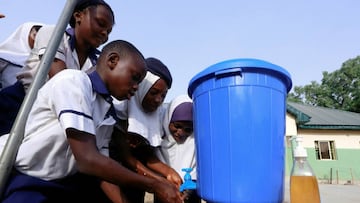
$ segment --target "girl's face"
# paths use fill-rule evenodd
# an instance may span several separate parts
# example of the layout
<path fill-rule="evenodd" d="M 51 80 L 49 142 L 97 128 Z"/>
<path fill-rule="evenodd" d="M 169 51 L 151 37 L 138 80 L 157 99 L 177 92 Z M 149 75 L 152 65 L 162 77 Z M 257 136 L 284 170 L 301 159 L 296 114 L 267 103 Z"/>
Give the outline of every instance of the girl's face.
<path fill-rule="evenodd" d="M 86 48 L 96 48 L 103 44 L 108 40 L 108 36 L 112 30 L 114 23 L 112 13 L 108 9 L 108 8 L 102 5 L 96 6 L 91 6 L 82 11 L 74 13 L 75 21 L 75 32 L 77 43 L 78 43 L 84 46 L 89 46 Z"/>
<path fill-rule="evenodd" d="M 145 96 L 142 102 L 142 106 L 146 112 L 154 112 L 163 102 L 166 96 L 168 91 L 168 87 L 165 81 L 166 80 L 160 79 L 159 78 L 149 90 Z"/>
<path fill-rule="evenodd" d="M 189 137 L 193 132 L 193 122 L 191 121 L 174 121 L 176 122 L 171 122 L 169 125 L 169 130 L 171 134 L 177 143 L 180 144 L 184 143 L 188 136 Z"/>
<path fill-rule="evenodd" d="M 30 48 L 33 49 L 36 36 L 38 31 L 33 27 L 32 27 L 28 36 L 28 43 Z"/>

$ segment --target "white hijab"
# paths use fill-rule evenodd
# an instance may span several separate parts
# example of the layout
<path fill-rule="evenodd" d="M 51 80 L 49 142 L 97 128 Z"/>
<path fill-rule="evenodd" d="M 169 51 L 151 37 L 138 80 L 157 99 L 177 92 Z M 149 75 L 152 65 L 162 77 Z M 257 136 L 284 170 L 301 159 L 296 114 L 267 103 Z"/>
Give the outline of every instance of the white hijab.
<path fill-rule="evenodd" d="M 29 45 L 28 37 L 31 29 L 33 26 L 38 25 L 42 26 L 43 24 L 42 23 L 32 22 L 26 22 L 18 27 L 7 39 L 0 44 L 0 58 L 4 59 L 16 65 L 23 66 L 30 53 L 31 49 Z"/>
<path fill-rule="evenodd" d="M 192 179 L 196 179 L 196 160 L 195 149 L 194 134 L 190 135 L 185 141 L 185 142 L 181 144 L 177 144 L 175 140 L 171 134 L 169 128 L 170 121 L 173 113 L 176 107 L 181 104 L 187 102 L 193 102 L 187 95 L 179 95 L 171 101 L 166 110 L 164 116 L 163 123 L 163 127 L 165 134 L 161 144 L 161 148 L 157 152 L 159 159 L 170 166 L 176 170 L 179 175 L 183 178 L 186 173 L 181 170 L 184 168 L 193 168 L 191 175 Z"/>
<path fill-rule="evenodd" d="M 135 94 L 128 102 L 128 132 L 136 133 L 142 136 L 147 139 L 152 146 L 156 147 L 161 144 L 162 130 L 162 122 L 161 117 L 162 119 L 163 110 L 161 106 L 153 112 L 145 112 L 142 106 L 142 102 L 145 96 L 149 90 L 160 77 L 151 73 L 151 72 L 147 71 L 147 73 L 143 81 L 139 85 L 139 87 Z"/>

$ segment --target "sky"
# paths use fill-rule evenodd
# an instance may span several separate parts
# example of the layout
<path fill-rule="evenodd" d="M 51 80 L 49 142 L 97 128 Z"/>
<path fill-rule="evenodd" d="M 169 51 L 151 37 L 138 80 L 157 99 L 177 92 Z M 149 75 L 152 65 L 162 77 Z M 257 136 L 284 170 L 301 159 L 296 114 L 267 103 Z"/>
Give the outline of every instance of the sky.
<path fill-rule="evenodd" d="M 315 1 L 261 0 L 216 0 L 183 0 L 179 1 L 159 0 L 107 0 L 115 13 L 115 25 L 109 37 L 109 41 L 119 39 L 127 40 L 132 43 L 147 57 L 156 57 L 167 65 L 173 77 L 173 86 L 169 91 L 165 101 L 169 101 L 179 94 L 186 94 L 191 79 L 197 74 L 214 64 L 231 59 L 246 58 L 260 59 L 277 65 L 288 71 L 291 76 L 293 86 L 302 86 L 308 84 L 312 81 L 321 82 L 323 71 L 332 72 L 341 68 L 342 63 L 359 55 L 360 51 L 359 41 L 360 37 L 360 0 L 319 0 Z M 65 0 L 0 0 L 0 12 L 7 17 L 0 19 L 0 42 L 6 39 L 20 24 L 30 21 L 41 22 L 47 24 L 56 24 L 66 2 Z"/>

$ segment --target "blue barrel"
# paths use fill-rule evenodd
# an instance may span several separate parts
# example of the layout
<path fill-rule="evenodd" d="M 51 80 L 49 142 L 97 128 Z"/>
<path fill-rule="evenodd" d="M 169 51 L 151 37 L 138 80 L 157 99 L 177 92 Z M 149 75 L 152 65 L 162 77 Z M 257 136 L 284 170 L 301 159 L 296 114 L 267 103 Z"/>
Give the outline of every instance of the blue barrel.
<path fill-rule="evenodd" d="M 284 178 L 285 150 L 284 143 L 286 107 L 286 97 L 292 86 L 290 74 L 286 70 L 279 66 L 262 60 L 245 58 L 224 61 L 211 66 L 194 76 L 189 83 L 188 94 L 193 99 L 194 111 L 194 129 L 197 158 L 197 187 L 199 195 L 205 200 L 209 202 L 282 202 L 284 194 Z"/>

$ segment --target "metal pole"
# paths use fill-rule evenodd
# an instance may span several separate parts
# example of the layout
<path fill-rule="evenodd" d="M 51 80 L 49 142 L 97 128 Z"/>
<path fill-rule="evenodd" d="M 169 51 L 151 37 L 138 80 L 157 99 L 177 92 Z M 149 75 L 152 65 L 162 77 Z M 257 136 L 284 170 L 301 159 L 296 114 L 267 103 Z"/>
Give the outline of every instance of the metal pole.
<path fill-rule="evenodd" d="M 39 69 L 35 77 L 33 82 L 30 87 L 28 92 L 25 97 L 15 121 L 13 125 L 7 141 L 2 153 L 0 157 L 0 198 L 2 197 L 6 184 L 16 158 L 17 152 L 22 141 L 24 137 L 24 130 L 27 118 L 27 114 L 28 115 L 35 100 L 38 91 L 41 86 L 45 83 L 47 76 L 49 70 L 54 58 L 57 49 L 63 37 L 66 28 L 75 7 L 78 0 L 67 0 L 67 1 L 50 39 L 48 46 L 43 56 L 39 65 Z"/>

